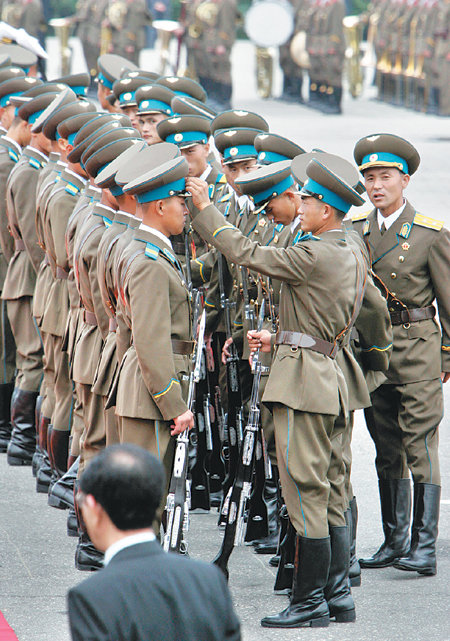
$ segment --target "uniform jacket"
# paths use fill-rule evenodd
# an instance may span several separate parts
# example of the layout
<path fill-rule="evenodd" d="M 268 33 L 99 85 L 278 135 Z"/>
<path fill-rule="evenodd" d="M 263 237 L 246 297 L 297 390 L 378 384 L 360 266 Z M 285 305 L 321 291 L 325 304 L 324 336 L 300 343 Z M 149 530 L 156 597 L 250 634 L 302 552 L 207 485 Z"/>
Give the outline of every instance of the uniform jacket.
<path fill-rule="evenodd" d="M 218 569 L 213 566 L 174 554 L 165 554 L 157 541 L 132 546 L 117 553 L 106 567 L 69 591 L 68 598 L 70 626 L 73 641 L 101 641 L 118 640 L 148 641 L 152 639 L 163 641 L 240 641 L 240 625 L 233 608 L 226 581 Z"/>
<path fill-rule="evenodd" d="M 159 420 L 170 420 L 185 412 L 187 407 L 184 401 L 190 366 L 190 355 L 176 353 L 171 340 L 191 341 L 191 316 L 189 294 L 185 284 L 182 267 L 162 239 L 145 230 L 137 229 L 134 237 L 139 244 L 125 266 L 120 284 L 120 295 L 122 299 L 125 321 L 132 331 L 132 344 L 126 353 L 120 367 L 117 391 L 116 413 L 121 416 Z"/>
<path fill-rule="evenodd" d="M 8 221 L 6 209 L 6 186 L 9 175 L 19 160 L 21 152 L 21 148 L 4 136 L 0 136 L 0 244 L 2 253 L 6 263 L 4 267 L 5 272 L 2 279 L 1 283 L 3 283 L 6 272 L 6 267 L 14 253 L 14 240 L 8 228 Z"/>
<path fill-rule="evenodd" d="M 37 243 L 35 222 L 36 188 L 39 172 L 47 161 L 47 157 L 34 148 L 26 147 L 19 161 L 9 175 L 7 186 L 7 211 L 10 231 L 15 240 L 24 243 L 25 250 L 17 248 L 10 261 L 4 285 L 3 294 L 3 299 L 17 299 L 23 296 L 33 296 L 36 280 L 36 275 L 44 253 Z"/>
<path fill-rule="evenodd" d="M 360 262 L 348 242 L 344 231 L 330 231 L 317 238 L 304 236 L 295 246 L 287 248 L 263 247 L 245 237 L 233 226 L 227 223 L 215 207 L 211 204 L 201 212 L 194 212 L 193 226 L 207 241 L 213 244 L 232 261 L 283 281 L 280 299 L 279 329 L 300 332 L 332 342 L 350 323 L 357 296 L 357 272 L 363 280 L 368 268 Z M 342 403 L 346 410 L 347 402 L 347 389 L 343 375 L 335 359 L 307 349 L 292 349 L 287 345 L 281 345 L 275 348 L 271 370 L 263 399 L 267 403 L 281 403 L 293 409 L 307 412 L 339 415 Z"/>
<path fill-rule="evenodd" d="M 397 220 L 382 236 L 379 229 L 375 209 L 368 216 L 353 218 L 354 227 L 364 239 L 370 251 L 373 272 L 380 277 L 391 293 L 410 309 L 427 307 L 437 302 L 441 331 L 435 318 L 393 327 L 393 351 L 387 376 L 389 382 L 396 384 L 436 379 L 442 371 L 450 371 L 450 234 L 440 222 L 421 215 L 407 202 L 405 209 Z M 401 309 L 393 304 L 389 295 L 388 305 L 390 309 Z"/>

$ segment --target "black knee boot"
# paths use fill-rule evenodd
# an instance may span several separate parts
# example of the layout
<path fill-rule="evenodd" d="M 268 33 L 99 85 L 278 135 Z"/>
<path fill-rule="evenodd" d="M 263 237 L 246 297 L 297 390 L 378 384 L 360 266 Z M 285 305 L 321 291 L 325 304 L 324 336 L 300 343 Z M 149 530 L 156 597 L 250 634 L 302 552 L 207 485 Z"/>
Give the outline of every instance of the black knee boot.
<path fill-rule="evenodd" d="M 6 452 L 11 436 L 11 401 L 14 388 L 14 383 L 0 384 L 0 452 Z"/>
<path fill-rule="evenodd" d="M 327 584 L 324 592 L 328 605 L 330 613 L 330 617 L 335 618 L 337 622 L 353 622 L 356 620 L 355 605 L 351 594 L 349 582 L 350 540 L 349 532 L 347 526 L 340 527 L 330 527 L 331 556 L 330 569 Z"/>
<path fill-rule="evenodd" d="M 31 465 L 33 456 L 36 446 L 35 406 L 38 393 L 27 391 L 17 388 L 14 393 L 11 405 L 11 421 L 12 427 L 11 438 L 7 448 L 7 461 L 9 465 Z"/>
<path fill-rule="evenodd" d="M 41 415 L 41 418 L 39 426 L 39 445 L 42 455 L 41 464 L 36 475 L 36 491 L 39 493 L 47 493 L 52 480 L 52 467 L 49 455 L 48 443 L 51 436 L 52 427 L 50 423 L 50 419 Z"/>
<path fill-rule="evenodd" d="M 289 606 L 279 614 L 263 618 L 260 624 L 264 627 L 287 628 L 310 627 L 328 627 L 330 619 L 328 606 L 324 596 L 324 591 L 327 581 L 330 565 L 330 538 L 310 539 L 297 535 L 296 542 L 295 567 L 292 593 Z"/>
<path fill-rule="evenodd" d="M 357 530 L 358 512 L 356 498 L 354 496 L 350 502 L 350 506 L 348 511 L 349 521 L 350 549 L 350 559 L 349 576 L 351 587 L 361 586 L 361 568 L 358 560 L 356 557 L 356 538 Z"/>
<path fill-rule="evenodd" d="M 74 508 L 74 486 L 77 478 L 79 465 L 79 456 L 72 465 L 62 477 L 55 482 L 49 491 L 48 500 L 48 505 L 61 509 Z"/>
<path fill-rule="evenodd" d="M 274 586 L 274 592 L 278 594 L 286 594 L 290 595 L 292 589 L 294 574 L 296 535 L 295 530 L 288 516 L 287 515 L 288 522 L 284 538 L 280 546 L 280 560 Z"/>
<path fill-rule="evenodd" d="M 79 507 L 76 500 L 74 502 L 75 511 L 78 525 L 79 539 L 75 553 L 75 568 L 81 571 L 94 571 L 102 568 L 104 555 L 101 551 L 97 550 L 91 541 Z M 78 481 L 75 482 L 74 492 L 76 496 Z"/>
<path fill-rule="evenodd" d="M 440 499 L 441 488 L 437 485 L 425 483 L 415 483 L 414 488 L 414 502 L 411 547 L 407 555 L 393 564 L 395 568 L 406 571 L 415 571 L 423 575 L 436 575 L 436 542 L 438 530 Z"/>
<path fill-rule="evenodd" d="M 267 537 L 253 541 L 252 543 L 257 554 L 275 554 L 278 546 L 279 532 L 279 513 L 281 498 L 281 494 L 279 486 L 278 471 L 277 466 L 272 465 L 272 478 L 265 481 L 264 490 L 264 501 L 267 507 L 268 525 L 269 532 Z"/>
<path fill-rule="evenodd" d="M 36 437 L 36 446 L 35 451 L 33 455 L 32 462 L 32 473 L 35 478 L 39 469 L 42 463 L 42 459 L 43 455 L 40 448 L 39 441 L 39 428 L 41 416 L 41 410 L 44 399 L 44 396 L 40 395 L 37 398 L 35 408 L 35 415 Z"/>
<path fill-rule="evenodd" d="M 360 567 L 365 568 L 381 568 L 390 566 L 409 551 L 409 532 L 411 505 L 411 491 L 409 479 L 384 480 L 380 478 L 379 487 L 383 530 L 385 536 L 385 540 L 379 549 L 371 558 L 359 559 Z"/>

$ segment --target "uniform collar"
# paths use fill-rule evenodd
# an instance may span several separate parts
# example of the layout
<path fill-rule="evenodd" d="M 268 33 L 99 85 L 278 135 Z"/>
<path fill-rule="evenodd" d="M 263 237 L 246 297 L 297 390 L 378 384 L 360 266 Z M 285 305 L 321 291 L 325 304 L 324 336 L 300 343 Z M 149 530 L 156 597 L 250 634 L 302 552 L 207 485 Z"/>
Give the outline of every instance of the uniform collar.
<path fill-rule="evenodd" d="M 377 220 L 380 230 L 383 223 L 387 231 L 392 225 L 400 216 L 403 212 L 406 206 L 406 200 L 404 200 L 402 206 L 389 216 L 386 217 L 385 218 L 377 208 Z"/>
<path fill-rule="evenodd" d="M 168 238 L 162 233 L 158 230 L 147 225 L 143 223 L 141 223 L 138 229 L 150 233 L 154 235 L 164 242 L 171 251 L 173 252 L 173 248 L 170 239 Z"/>

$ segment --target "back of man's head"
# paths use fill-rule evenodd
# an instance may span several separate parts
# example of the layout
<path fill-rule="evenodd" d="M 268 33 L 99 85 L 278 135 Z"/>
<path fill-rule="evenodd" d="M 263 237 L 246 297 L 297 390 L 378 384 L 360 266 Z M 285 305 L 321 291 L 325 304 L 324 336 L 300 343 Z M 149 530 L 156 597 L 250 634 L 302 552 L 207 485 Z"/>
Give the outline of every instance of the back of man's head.
<path fill-rule="evenodd" d="M 157 458 L 138 446 L 130 444 L 109 446 L 93 459 L 81 476 L 80 483 L 80 488 L 84 495 L 91 494 L 103 508 L 115 526 L 120 530 L 133 530 L 151 527 L 161 500 L 164 478 L 164 470 Z"/>

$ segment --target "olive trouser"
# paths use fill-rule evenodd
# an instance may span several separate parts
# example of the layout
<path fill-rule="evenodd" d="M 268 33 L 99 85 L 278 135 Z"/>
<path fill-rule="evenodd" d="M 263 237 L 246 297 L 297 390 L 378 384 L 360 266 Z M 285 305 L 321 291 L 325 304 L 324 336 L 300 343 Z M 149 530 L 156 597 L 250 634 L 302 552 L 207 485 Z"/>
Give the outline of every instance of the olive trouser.
<path fill-rule="evenodd" d="M 316 414 L 297 411 L 277 403 L 273 409 L 277 457 L 283 497 L 285 501 L 290 519 L 297 533 L 302 536 L 310 538 L 323 538 L 329 536 L 329 526 L 346 526 L 344 514 L 346 507 L 344 483 L 344 465 L 342 455 L 342 434 L 346 426 L 343 416 L 337 417 L 332 415 Z"/>
<path fill-rule="evenodd" d="M 17 299 L 11 300 L 7 300 L 7 312 L 16 346 L 16 363 L 17 373 L 15 386 L 23 391 L 38 392 L 41 384 L 43 369 L 42 356 L 43 358 L 43 350 L 41 340 L 32 312 L 32 296 L 24 296 Z"/>
<path fill-rule="evenodd" d="M 1 358 L 0 379 L 0 384 L 7 384 L 13 382 L 16 365 L 16 347 L 7 313 L 7 305 L 6 301 L 0 299 L 0 354 Z"/>
<path fill-rule="evenodd" d="M 379 479 L 390 480 L 408 478 L 410 471 L 415 483 L 431 483 L 440 486 L 440 471 L 438 453 L 438 427 L 443 415 L 443 400 L 442 385 L 440 379 L 403 384 L 401 385 L 383 384 L 371 394 L 372 407 L 365 409 L 366 423 L 376 448 L 376 467 Z"/>

